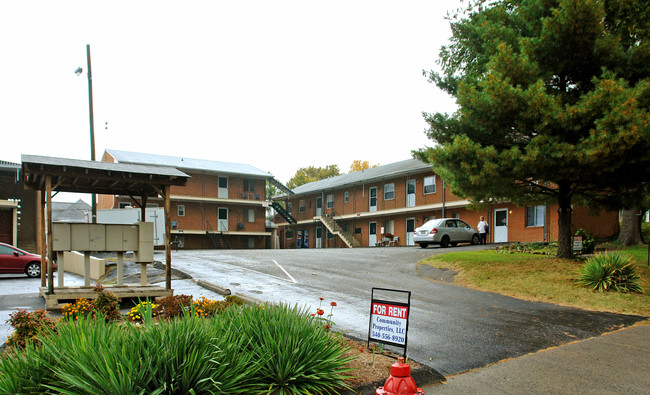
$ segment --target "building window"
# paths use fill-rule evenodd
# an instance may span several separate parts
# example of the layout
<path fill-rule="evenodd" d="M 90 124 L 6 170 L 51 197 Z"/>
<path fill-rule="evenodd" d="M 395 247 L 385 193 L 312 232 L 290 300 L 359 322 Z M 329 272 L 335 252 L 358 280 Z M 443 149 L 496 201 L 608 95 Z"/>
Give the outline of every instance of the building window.
<path fill-rule="evenodd" d="M 344 193 L 344 203 L 348 203 L 349 201 L 349 193 L 350 192 L 346 191 Z"/>
<path fill-rule="evenodd" d="M 255 180 L 253 179 L 244 179 L 244 191 L 247 192 L 255 192 Z"/>
<path fill-rule="evenodd" d="M 334 207 L 334 195 L 332 194 L 329 195 L 328 194 L 326 199 L 327 209 L 333 209 Z"/>
<path fill-rule="evenodd" d="M 394 220 L 385 220 L 384 225 L 384 234 L 389 234 L 393 235 L 394 233 Z"/>
<path fill-rule="evenodd" d="M 248 209 L 244 209 L 244 222 L 255 222 L 255 209 L 253 208 L 246 208 Z"/>
<path fill-rule="evenodd" d="M 228 188 L 228 178 L 226 177 L 219 177 L 218 180 L 218 187 L 221 188 Z"/>
<path fill-rule="evenodd" d="M 334 239 L 334 235 L 328 230 L 330 229 L 327 229 L 327 236 L 326 236 L 328 240 Z"/>
<path fill-rule="evenodd" d="M 285 235 L 286 239 L 292 239 L 293 237 L 293 230 L 291 229 L 287 229 Z"/>
<path fill-rule="evenodd" d="M 431 194 L 436 192 L 435 174 L 434 176 L 426 177 L 424 178 L 423 191 L 424 194 Z"/>
<path fill-rule="evenodd" d="M 384 187 L 384 200 L 390 200 L 394 199 L 394 183 L 389 183 L 391 184 L 385 184 Z"/>
<path fill-rule="evenodd" d="M 452 218 L 459 219 L 460 217 L 459 218 L 459 213 L 453 213 L 451 217 Z"/>
<path fill-rule="evenodd" d="M 306 210 L 305 205 L 305 200 L 300 200 L 299 203 L 299 213 L 305 213 Z"/>
<path fill-rule="evenodd" d="M 177 215 L 183 217 L 181 216 L 185 216 L 185 206 L 179 204 L 177 207 Z"/>
<path fill-rule="evenodd" d="M 545 205 L 539 205 L 537 206 L 526 206 L 525 226 L 527 227 L 544 226 L 545 220 Z"/>
<path fill-rule="evenodd" d="M 289 213 L 293 212 L 292 211 L 292 204 L 291 202 L 287 202 L 287 206 L 286 211 Z"/>

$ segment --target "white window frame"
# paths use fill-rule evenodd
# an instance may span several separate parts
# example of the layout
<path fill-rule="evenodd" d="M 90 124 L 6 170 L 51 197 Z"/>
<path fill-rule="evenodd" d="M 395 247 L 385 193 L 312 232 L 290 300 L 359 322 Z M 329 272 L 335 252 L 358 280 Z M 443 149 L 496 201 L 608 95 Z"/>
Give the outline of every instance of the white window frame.
<path fill-rule="evenodd" d="M 384 200 L 393 200 L 395 197 L 395 190 L 394 183 L 387 183 L 389 184 L 384 184 Z"/>
<path fill-rule="evenodd" d="M 539 205 L 535 206 L 525 206 L 525 227 L 543 227 L 546 219 L 545 205 Z M 533 221 L 532 225 L 529 221 L 528 213 L 531 208 L 533 211 Z M 540 217 L 541 214 L 541 219 Z"/>
<path fill-rule="evenodd" d="M 180 203 L 177 207 L 177 216 L 182 217 L 184 217 L 186 212 L 185 205 L 181 204 Z"/>
<path fill-rule="evenodd" d="M 432 194 L 436 193 L 436 177 L 435 175 L 427 177 L 424 177 L 423 182 L 423 194 Z M 433 190 L 428 192 L 427 193 L 427 188 L 428 186 L 432 186 Z"/>
<path fill-rule="evenodd" d="M 345 191 L 344 194 L 344 203 L 348 203 L 349 201 L 349 191 Z"/>
<path fill-rule="evenodd" d="M 334 207 L 334 194 L 328 194 L 326 197 L 326 208 L 329 209 L 333 209 Z"/>

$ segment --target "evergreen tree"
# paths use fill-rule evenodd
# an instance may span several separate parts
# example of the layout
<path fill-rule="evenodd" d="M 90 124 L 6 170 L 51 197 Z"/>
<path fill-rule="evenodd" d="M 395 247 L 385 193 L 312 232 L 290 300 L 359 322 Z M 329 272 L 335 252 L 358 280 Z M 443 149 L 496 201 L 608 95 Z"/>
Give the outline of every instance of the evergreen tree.
<path fill-rule="evenodd" d="M 588 204 L 594 206 L 635 205 L 646 193 L 645 185 L 650 177 L 650 133 L 649 129 L 650 85 L 649 1 L 613 0 L 503 0 L 493 2 L 475 1 L 463 12 L 451 17 L 452 36 L 449 44 L 441 49 L 439 63 L 443 72 L 425 72 L 432 82 L 456 98 L 459 109 L 455 114 L 424 114 L 430 127 L 426 133 L 437 145 L 414 152 L 416 156 L 433 164 L 434 168 L 448 183 L 455 194 L 483 203 L 506 199 L 516 204 L 554 202 L 559 205 L 558 257 L 571 257 L 571 220 L 572 204 Z"/>

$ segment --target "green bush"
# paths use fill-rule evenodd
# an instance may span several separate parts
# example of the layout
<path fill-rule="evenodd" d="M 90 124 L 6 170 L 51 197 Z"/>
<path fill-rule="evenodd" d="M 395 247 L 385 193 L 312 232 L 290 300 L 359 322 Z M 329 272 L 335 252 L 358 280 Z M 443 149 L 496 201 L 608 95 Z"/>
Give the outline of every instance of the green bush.
<path fill-rule="evenodd" d="M 181 317 L 152 322 L 152 308 L 141 311 L 151 316 L 141 318 L 144 325 L 127 322 L 112 323 L 102 319 L 91 319 L 81 316 L 76 320 L 64 320 L 57 326 L 59 334 L 43 337 L 41 347 L 30 344 L 23 350 L 4 355 L 0 360 L 0 393 L 55 393 L 196 394 L 211 393 L 234 394 L 266 394 L 331 393 L 343 387 L 348 358 L 342 357 L 345 350 L 331 333 L 325 331 L 320 323 L 304 311 L 295 308 L 268 305 L 261 307 L 229 307 L 220 314 L 210 318 L 201 318 L 192 314 L 185 314 Z"/>
<path fill-rule="evenodd" d="M 55 328 L 55 322 L 47 316 L 45 310 L 39 310 L 31 312 L 20 309 L 10 314 L 10 318 L 7 322 L 14 328 L 14 332 L 9 337 L 6 343 L 8 346 L 24 348 L 29 343 L 35 342 L 36 343 L 40 342 L 49 332 Z"/>
<path fill-rule="evenodd" d="M 581 228 L 576 231 L 575 236 L 583 236 L 582 247 L 582 251 L 581 249 L 582 254 L 591 254 L 594 252 L 596 244 L 595 240 L 591 237 L 591 235 Z"/>
<path fill-rule="evenodd" d="M 632 262 L 631 258 L 620 254 L 597 254 L 586 262 L 580 270 L 579 284 L 589 288 L 593 291 L 600 291 L 639 292 L 643 292 L 641 287 L 638 283 L 640 278 L 636 272 L 636 268 Z"/>

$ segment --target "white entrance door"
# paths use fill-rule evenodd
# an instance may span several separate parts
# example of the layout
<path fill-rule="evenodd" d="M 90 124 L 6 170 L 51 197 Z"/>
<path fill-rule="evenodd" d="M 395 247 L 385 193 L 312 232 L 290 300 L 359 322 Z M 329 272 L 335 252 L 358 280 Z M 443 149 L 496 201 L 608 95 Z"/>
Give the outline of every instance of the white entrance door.
<path fill-rule="evenodd" d="M 415 219 L 413 218 L 410 218 L 406 219 L 406 246 L 410 246 L 414 245 L 413 236 L 414 238 L 415 224 Z"/>
<path fill-rule="evenodd" d="M 218 231 L 228 231 L 228 208 L 218 208 Z"/>
<path fill-rule="evenodd" d="M 369 212 L 373 212 L 377 211 L 377 189 L 376 187 L 372 187 L 370 188 L 369 189 Z"/>
<path fill-rule="evenodd" d="M 316 228 L 315 243 L 315 248 L 322 248 L 322 233 L 323 229 L 322 227 L 318 227 Z"/>
<path fill-rule="evenodd" d="M 494 221 L 493 226 L 494 238 L 494 242 L 497 243 L 508 242 L 508 209 L 499 209 L 494 211 Z"/>
<path fill-rule="evenodd" d="M 375 222 L 370 222 L 369 225 L 369 244 L 367 244 L 371 247 L 375 246 L 377 242 L 377 223 Z"/>
<path fill-rule="evenodd" d="M 229 197 L 228 194 L 228 178 L 226 177 L 221 177 L 221 175 L 218 179 L 218 198 L 222 199 L 226 199 Z"/>
<path fill-rule="evenodd" d="M 415 195 L 416 181 L 414 180 L 408 180 L 407 183 L 407 192 L 406 207 L 414 207 L 415 205 Z"/>
<path fill-rule="evenodd" d="M 316 208 L 315 215 L 316 217 L 320 217 L 322 214 L 322 197 L 317 197 L 316 200 Z"/>

